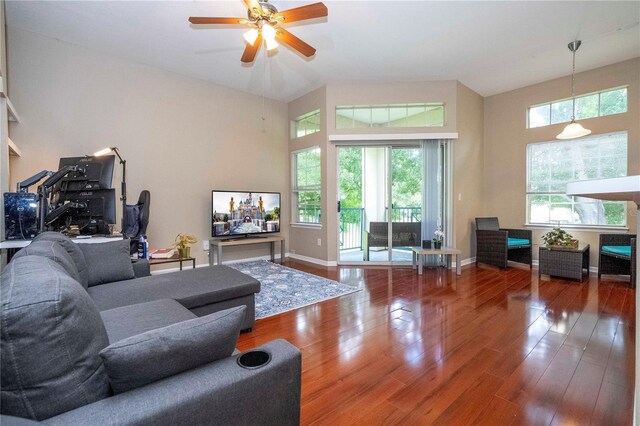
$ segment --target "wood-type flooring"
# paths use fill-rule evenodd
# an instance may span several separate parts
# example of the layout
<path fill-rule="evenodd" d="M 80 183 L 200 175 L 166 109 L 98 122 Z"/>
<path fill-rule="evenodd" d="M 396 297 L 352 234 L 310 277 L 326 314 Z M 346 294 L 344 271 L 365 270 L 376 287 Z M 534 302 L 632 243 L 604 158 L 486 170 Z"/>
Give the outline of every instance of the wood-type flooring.
<path fill-rule="evenodd" d="M 538 271 L 516 266 L 503 270 L 481 266 L 466 266 L 461 276 L 441 268 L 427 269 L 421 277 L 411 268 L 365 267 L 323 267 L 288 259 L 286 266 L 358 286 L 362 291 L 257 321 L 254 331 L 240 335 L 239 350 L 246 350 L 277 338 L 283 338 L 300 348 L 302 355 L 302 382 L 301 423 L 305 425 L 393 424 L 498 425 L 538 425 L 573 424 L 627 425 L 632 423 L 635 350 L 635 292 L 623 278 L 613 277 L 599 281 L 594 273 L 583 282 L 536 276 Z"/>

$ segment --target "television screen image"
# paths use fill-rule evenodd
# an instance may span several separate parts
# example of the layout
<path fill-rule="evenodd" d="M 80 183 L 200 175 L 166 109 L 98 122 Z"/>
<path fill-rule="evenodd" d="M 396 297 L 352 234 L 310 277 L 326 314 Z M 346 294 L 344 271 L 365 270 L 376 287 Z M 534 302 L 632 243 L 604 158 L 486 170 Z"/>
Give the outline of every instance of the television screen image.
<path fill-rule="evenodd" d="M 251 234 L 274 233 L 280 231 L 280 193 L 270 192 L 241 192 L 212 190 L 212 237 L 235 236 L 247 236 Z"/>

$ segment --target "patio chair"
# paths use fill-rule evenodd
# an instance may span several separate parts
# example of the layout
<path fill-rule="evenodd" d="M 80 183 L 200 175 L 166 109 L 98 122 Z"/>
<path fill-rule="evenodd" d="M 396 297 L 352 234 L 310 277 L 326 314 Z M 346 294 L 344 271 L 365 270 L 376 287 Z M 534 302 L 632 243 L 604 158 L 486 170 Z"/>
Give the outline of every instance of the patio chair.
<path fill-rule="evenodd" d="M 630 234 L 600 234 L 599 239 L 599 254 L 598 279 L 604 274 L 609 275 L 630 275 L 630 285 L 635 288 L 636 282 L 636 235 Z"/>
<path fill-rule="evenodd" d="M 532 263 L 532 234 L 531 230 L 510 229 L 500 229 L 497 217 L 481 217 L 476 219 L 476 264 L 482 263 L 491 265 L 506 269 L 509 261 L 527 264 L 531 269 Z"/>

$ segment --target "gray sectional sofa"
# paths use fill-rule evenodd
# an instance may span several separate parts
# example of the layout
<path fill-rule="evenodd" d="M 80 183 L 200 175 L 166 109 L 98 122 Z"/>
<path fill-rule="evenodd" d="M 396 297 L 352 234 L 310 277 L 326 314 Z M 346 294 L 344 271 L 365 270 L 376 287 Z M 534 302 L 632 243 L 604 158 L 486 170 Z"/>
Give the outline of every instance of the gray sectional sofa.
<path fill-rule="evenodd" d="M 240 330 L 253 326 L 253 294 L 260 289 L 257 281 L 230 268 L 218 266 L 150 277 L 148 265 L 142 262 L 134 266 L 121 260 L 130 253 L 127 241 L 79 246 L 58 234 L 44 233 L 29 246 L 16 254 L 0 278 L 1 302 L 1 345 L 0 406 L 2 424 L 19 424 L 24 418 L 49 424 L 179 425 L 220 424 L 299 424 L 301 357 L 299 350 L 284 340 L 274 340 L 243 355 L 234 350 Z"/>

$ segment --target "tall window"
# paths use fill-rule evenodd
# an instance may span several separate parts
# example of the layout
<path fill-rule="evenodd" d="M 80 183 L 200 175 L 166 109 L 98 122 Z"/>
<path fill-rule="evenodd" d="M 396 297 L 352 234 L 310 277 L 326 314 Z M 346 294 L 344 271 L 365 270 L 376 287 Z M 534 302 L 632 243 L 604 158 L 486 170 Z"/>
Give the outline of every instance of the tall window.
<path fill-rule="evenodd" d="M 292 216 L 295 223 L 321 224 L 321 152 L 319 147 L 314 147 L 305 150 L 297 151 L 292 154 L 293 188 L 292 200 L 293 204 L 293 212 Z"/>
<path fill-rule="evenodd" d="M 609 134 L 592 136 L 570 141 L 558 141 L 529 144 L 527 148 L 527 194 L 528 222 L 532 224 L 554 224 L 559 223 L 589 226 L 626 226 L 626 203 L 606 201 L 565 195 L 567 182 L 593 179 L 623 177 L 627 175 L 627 132 Z"/>
<path fill-rule="evenodd" d="M 534 106 L 528 107 L 528 128 L 533 128 L 547 126 L 553 124 L 570 122 L 572 114 L 578 120 L 603 116 L 627 112 L 627 87 L 617 88 L 571 98 Z"/>
<path fill-rule="evenodd" d="M 303 115 L 297 118 L 293 121 L 292 130 L 292 138 L 297 138 L 318 132 L 320 131 L 320 111 L 319 109 Z"/>

